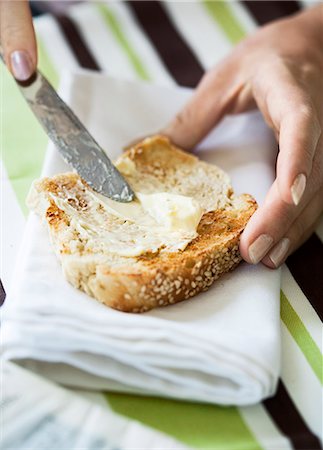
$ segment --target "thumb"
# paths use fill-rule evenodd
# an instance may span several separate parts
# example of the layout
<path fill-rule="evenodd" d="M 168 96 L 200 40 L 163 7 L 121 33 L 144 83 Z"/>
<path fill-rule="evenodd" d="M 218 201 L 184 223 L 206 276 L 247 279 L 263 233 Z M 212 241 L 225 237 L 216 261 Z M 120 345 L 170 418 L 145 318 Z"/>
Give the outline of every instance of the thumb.
<path fill-rule="evenodd" d="M 32 75 L 36 68 L 37 62 L 37 53 L 35 35 L 28 1 L 24 0 L 14 1 L 0 0 L 0 36 L 6 62 L 7 65 L 16 79 L 22 81 L 27 80 Z"/>
<path fill-rule="evenodd" d="M 230 58 L 221 63 L 221 64 L 205 74 L 189 101 L 184 107 L 175 117 L 161 132 L 168 137 L 177 145 L 185 149 L 190 149 L 200 142 L 223 117 L 226 113 L 237 113 L 249 108 L 252 98 L 250 89 L 244 84 L 242 76 L 237 67 L 237 63 Z"/>

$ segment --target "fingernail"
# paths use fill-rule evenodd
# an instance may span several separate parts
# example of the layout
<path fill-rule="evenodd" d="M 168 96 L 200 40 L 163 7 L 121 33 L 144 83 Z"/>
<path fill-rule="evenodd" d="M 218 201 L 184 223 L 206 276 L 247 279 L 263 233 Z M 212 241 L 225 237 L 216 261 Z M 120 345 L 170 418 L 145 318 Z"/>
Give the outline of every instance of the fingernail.
<path fill-rule="evenodd" d="M 282 238 L 271 251 L 269 254 L 269 257 L 275 266 L 276 268 L 280 266 L 285 257 L 290 246 L 290 240 L 287 238 Z"/>
<path fill-rule="evenodd" d="M 306 184 L 306 177 L 304 174 L 301 174 L 297 175 L 291 187 L 291 193 L 293 201 L 295 205 L 298 205 L 300 201 L 305 190 Z"/>
<path fill-rule="evenodd" d="M 253 264 L 257 264 L 267 253 L 273 242 L 273 238 L 270 236 L 265 234 L 261 234 L 249 247 L 249 256 Z"/>
<path fill-rule="evenodd" d="M 31 61 L 30 63 L 30 58 L 27 52 L 23 51 L 15 51 L 10 55 L 11 67 L 14 75 L 17 80 L 22 81 L 28 80 L 31 76 L 33 72 L 32 73 Z"/>

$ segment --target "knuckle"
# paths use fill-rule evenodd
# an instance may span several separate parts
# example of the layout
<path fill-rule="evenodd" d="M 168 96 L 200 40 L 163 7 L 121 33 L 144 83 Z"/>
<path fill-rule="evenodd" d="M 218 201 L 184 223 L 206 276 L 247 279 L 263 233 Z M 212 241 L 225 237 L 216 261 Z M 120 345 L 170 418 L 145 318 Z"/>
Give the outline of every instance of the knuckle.
<path fill-rule="evenodd" d="M 312 121 L 316 115 L 316 112 L 313 104 L 310 100 L 305 98 L 305 99 L 302 100 L 298 110 L 297 113 L 298 114 L 300 119 L 304 120 L 310 120 Z"/>
<path fill-rule="evenodd" d="M 312 100 L 306 98 L 302 100 L 301 99 L 299 107 L 295 113 L 295 117 L 300 125 L 304 124 L 308 130 L 308 132 L 312 133 L 317 139 L 321 135 L 322 127 L 317 110 Z"/>
<path fill-rule="evenodd" d="M 185 108 L 185 109 L 176 114 L 175 119 L 176 125 L 181 127 L 193 122 L 194 120 L 194 114 L 191 108 Z"/>

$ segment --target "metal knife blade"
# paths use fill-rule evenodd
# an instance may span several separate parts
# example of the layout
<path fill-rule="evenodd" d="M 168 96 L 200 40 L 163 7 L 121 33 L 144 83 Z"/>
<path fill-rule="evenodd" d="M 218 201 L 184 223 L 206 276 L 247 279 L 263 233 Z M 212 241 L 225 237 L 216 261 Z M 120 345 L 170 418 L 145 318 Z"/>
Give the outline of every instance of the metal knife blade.
<path fill-rule="evenodd" d="M 54 89 L 44 76 L 38 70 L 32 79 L 25 83 L 17 82 L 20 89 L 27 102 L 49 137 L 53 142 L 66 162 L 73 167 L 82 178 L 97 192 L 119 202 L 128 202 L 132 201 L 135 195 L 129 185 L 102 149 L 86 129 L 81 122 L 67 105 L 58 95 Z"/>

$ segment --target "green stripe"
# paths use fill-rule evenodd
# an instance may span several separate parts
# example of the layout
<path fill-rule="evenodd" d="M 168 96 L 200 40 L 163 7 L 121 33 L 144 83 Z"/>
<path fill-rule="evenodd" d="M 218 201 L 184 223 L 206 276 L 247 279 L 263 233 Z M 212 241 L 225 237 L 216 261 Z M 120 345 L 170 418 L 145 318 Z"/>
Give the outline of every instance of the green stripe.
<path fill-rule="evenodd" d="M 101 3 L 97 3 L 98 9 L 106 24 L 111 31 L 122 48 L 130 61 L 135 71 L 139 77 L 144 80 L 150 80 L 150 77 L 148 73 L 137 54 L 126 37 L 122 30 L 122 28 L 116 17 L 107 6 Z"/>
<path fill-rule="evenodd" d="M 15 82 L 3 64 L 0 64 L 0 72 L 3 96 L 1 100 L 2 112 L 2 128 L 3 132 L 2 141 L 2 158 L 9 178 L 11 182 L 19 203 L 25 215 L 29 212 L 25 204 L 25 199 L 30 187 L 31 182 L 40 175 L 47 143 L 47 138 L 44 132 L 23 98 L 20 93 Z M 38 41 L 39 49 L 39 65 L 42 70 L 49 78 L 56 87 L 58 82 L 58 76 L 46 53 L 42 44 Z"/>
<path fill-rule="evenodd" d="M 111 393 L 105 393 L 106 397 L 109 404 L 114 411 L 167 434 L 193 448 L 219 450 L 257 450 L 262 448 L 243 420 L 238 409 L 234 407 L 224 407 L 195 403 L 182 402 L 168 399 Z"/>
<path fill-rule="evenodd" d="M 224 1 L 204 1 L 203 2 L 208 12 L 212 18 L 221 28 L 229 40 L 232 44 L 236 44 L 246 36 L 246 32 L 241 25 L 237 20 L 230 10 L 230 6 Z"/>
<path fill-rule="evenodd" d="M 281 318 L 284 323 L 305 357 L 320 382 L 323 386 L 323 357 L 317 345 L 312 338 L 298 315 L 289 302 L 282 290 L 281 292 Z"/>

